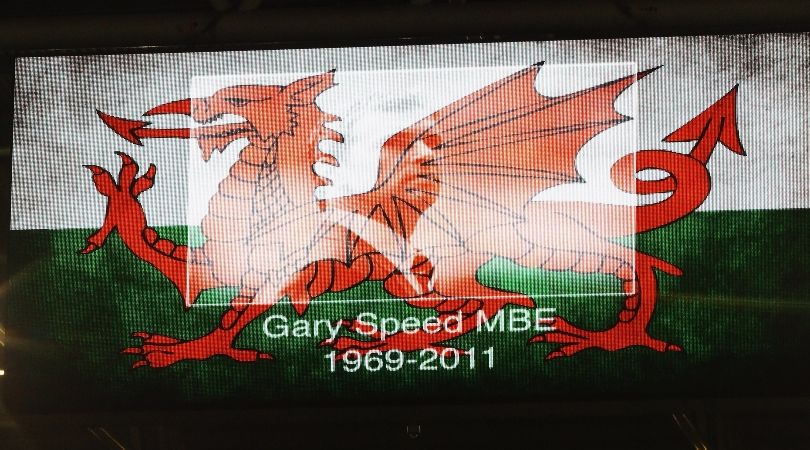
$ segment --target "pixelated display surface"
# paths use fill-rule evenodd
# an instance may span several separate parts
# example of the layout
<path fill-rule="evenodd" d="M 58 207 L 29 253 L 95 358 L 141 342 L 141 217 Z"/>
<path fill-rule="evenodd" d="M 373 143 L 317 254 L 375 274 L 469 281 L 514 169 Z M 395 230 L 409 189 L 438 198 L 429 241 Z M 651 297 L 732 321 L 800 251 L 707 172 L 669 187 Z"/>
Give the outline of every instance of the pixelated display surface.
<path fill-rule="evenodd" d="M 16 66 L 8 336 L 2 399 L 12 409 L 27 411 L 224 407 L 347 402 L 466 401 L 704 397 L 806 393 L 807 364 L 802 345 L 810 336 L 808 233 L 808 76 L 802 64 L 810 55 L 807 35 L 738 36 L 155 54 L 60 56 L 19 59 Z"/>

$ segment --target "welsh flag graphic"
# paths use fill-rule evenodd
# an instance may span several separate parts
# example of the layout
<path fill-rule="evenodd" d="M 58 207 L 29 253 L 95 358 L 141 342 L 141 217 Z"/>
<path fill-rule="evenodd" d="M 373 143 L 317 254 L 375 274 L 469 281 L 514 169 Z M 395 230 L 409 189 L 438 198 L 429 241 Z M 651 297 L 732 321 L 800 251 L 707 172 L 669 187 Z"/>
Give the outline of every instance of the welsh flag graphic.
<path fill-rule="evenodd" d="M 808 77 L 799 64 L 810 46 L 805 36 L 755 36 L 173 54 L 33 58 L 17 61 L 13 158 L 12 283 L 7 319 L 9 335 L 20 344 L 9 348 L 6 402 L 21 410 L 102 409 L 112 404 L 138 408 L 357 401 L 501 400 L 733 396 L 805 391 L 808 302 Z"/>

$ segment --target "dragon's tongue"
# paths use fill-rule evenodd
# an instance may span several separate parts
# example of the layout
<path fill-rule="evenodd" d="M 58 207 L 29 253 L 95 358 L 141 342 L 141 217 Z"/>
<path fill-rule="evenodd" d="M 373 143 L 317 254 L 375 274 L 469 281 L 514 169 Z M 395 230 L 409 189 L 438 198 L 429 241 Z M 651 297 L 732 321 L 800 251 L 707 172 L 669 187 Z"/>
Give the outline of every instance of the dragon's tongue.
<path fill-rule="evenodd" d="M 147 111 L 144 115 L 145 116 L 164 114 L 179 114 L 190 115 L 191 113 L 192 99 L 182 99 L 159 105 Z"/>

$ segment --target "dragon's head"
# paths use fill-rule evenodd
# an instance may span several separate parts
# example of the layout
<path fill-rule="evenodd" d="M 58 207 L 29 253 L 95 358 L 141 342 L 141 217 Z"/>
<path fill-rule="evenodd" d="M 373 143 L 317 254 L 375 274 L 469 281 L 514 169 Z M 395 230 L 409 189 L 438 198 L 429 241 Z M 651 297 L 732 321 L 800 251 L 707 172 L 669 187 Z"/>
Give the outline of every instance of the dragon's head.
<path fill-rule="evenodd" d="M 197 138 L 205 160 L 209 159 L 214 150 L 223 151 L 231 142 L 245 137 L 254 145 L 266 148 L 273 148 L 281 135 L 294 135 L 303 116 L 318 114 L 321 121 L 335 120 L 324 113 L 314 104 L 317 96 L 333 85 L 334 70 L 325 73 L 300 79 L 284 86 L 268 85 L 242 85 L 225 87 L 206 97 L 176 100 L 153 107 L 143 115 L 149 117 L 168 114 L 179 114 L 189 116 L 199 125 L 191 128 L 146 128 L 151 122 L 119 118 L 97 111 L 104 123 L 125 139 L 140 146 L 143 138 Z M 229 120 L 217 124 L 226 116 L 230 118 L 237 117 L 242 120 Z"/>

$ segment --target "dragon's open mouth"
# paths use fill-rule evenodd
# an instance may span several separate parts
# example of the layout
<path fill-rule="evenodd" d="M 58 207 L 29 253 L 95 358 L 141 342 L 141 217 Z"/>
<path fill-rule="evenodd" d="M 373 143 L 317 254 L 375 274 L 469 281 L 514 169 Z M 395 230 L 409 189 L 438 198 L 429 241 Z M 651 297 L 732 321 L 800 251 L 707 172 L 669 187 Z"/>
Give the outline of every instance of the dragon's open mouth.
<path fill-rule="evenodd" d="M 239 123 L 230 123 L 209 125 L 202 127 L 191 129 L 190 137 L 197 139 L 202 153 L 203 159 L 207 161 L 214 151 L 223 152 L 233 141 L 243 138 L 249 138 L 256 135 L 256 131 L 254 127 L 247 122 L 241 122 Z M 204 123 L 212 123 L 217 121 L 215 120 Z"/>

